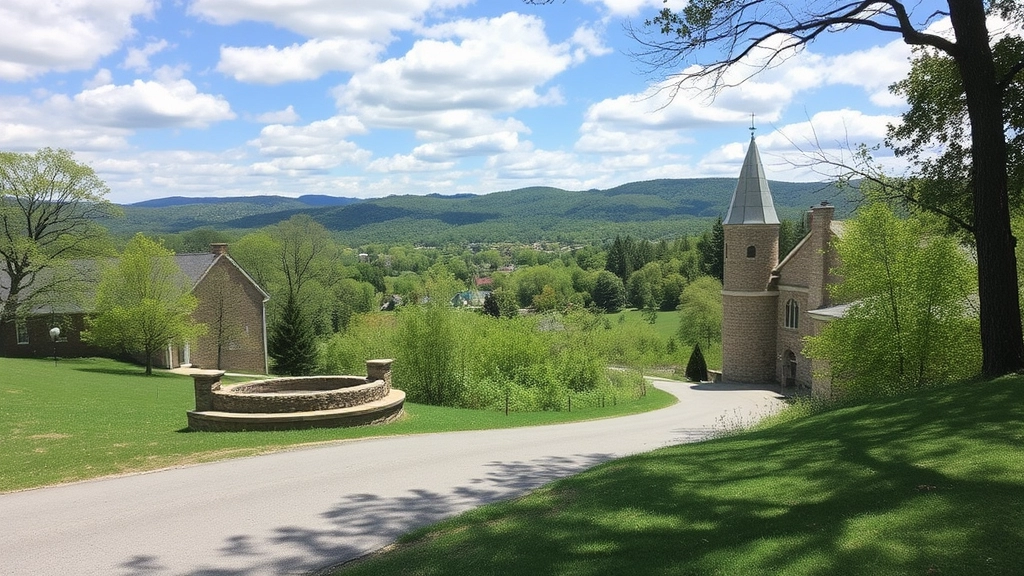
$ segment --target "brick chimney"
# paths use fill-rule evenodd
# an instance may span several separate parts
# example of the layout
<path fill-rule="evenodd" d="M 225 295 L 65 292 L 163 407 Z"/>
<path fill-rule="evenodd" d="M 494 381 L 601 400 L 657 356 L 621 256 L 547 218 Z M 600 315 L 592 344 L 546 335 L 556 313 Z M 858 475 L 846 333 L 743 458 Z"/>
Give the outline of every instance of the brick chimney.
<path fill-rule="evenodd" d="M 227 254 L 228 243 L 210 243 L 210 252 L 215 255 L 223 255 Z"/>

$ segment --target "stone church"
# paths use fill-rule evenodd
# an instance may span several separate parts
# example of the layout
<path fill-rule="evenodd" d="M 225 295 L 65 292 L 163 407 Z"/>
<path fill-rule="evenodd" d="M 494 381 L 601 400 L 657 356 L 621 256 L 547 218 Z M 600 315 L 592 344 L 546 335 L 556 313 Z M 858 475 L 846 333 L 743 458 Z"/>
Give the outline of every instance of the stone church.
<path fill-rule="evenodd" d="M 779 221 L 753 134 L 724 223 L 724 258 L 722 349 L 722 378 L 724 382 L 779 385 L 787 394 L 811 392 L 815 395 L 829 396 L 830 383 L 814 376 L 821 371 L 802 353 L 805 337 L 817 334 L 826 322 L 842 315 L 846 307 L 832 302 L 827 286 L 841 280 L 831 272 L 839 264 L 831 241 L 842 232 L 842 222 L 833 220 L 834 207 L 824 202 L 810 209 L 808 235 L 779 261 Z"/>

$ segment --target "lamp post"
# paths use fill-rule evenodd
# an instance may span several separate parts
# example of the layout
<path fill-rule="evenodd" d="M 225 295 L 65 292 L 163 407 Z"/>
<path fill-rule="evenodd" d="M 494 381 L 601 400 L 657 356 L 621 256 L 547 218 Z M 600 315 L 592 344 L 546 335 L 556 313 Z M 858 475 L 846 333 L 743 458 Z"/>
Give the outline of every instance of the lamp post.
<path fill-rule="evenodd" d="M 60 334 L 60 328 L 55 326 L 50 329 L 49 332 L 50 337 L 53 343 L 53 355 L 54 359 L 55 367 L 57 366 L 57 351 L 56 344 L 59 338 Z"/>

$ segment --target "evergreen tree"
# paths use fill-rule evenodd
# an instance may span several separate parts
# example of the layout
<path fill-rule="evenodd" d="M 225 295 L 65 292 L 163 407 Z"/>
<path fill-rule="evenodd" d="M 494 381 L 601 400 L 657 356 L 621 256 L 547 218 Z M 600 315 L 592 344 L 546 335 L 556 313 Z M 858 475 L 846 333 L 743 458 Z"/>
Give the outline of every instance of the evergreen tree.
<path fill-rule="evenodd" d="M 268 340 L 269 355 L 274 359 L 274 373 L 292 376 L 310 375 L 316 366 L 317 350 L 313 327 L 305 317 L 295 298 L 289 295 L 277 320 L 271 329 Z"/>
<path fill-rule="evenodd" d="M 716 278 L 720 281 L 724 281 L 724 227 L 720 216 L 714 224 L 710 233 L 705 232 L 696 244 L 700 259 L 699 265 L 702 274 Z"/>
<path fill-rule="evenodd" d="M 483 304 L 483 312 L 495 318 L 500 318 L 501 312 L 498 301 L 493 292 L 486 294 Z"/>
<path fill-rule="evenodd" d="M 699 382 L 708 380 L 707 367 L 706 361 L 699 344 L 695 344 L 687 364 L 685 371 L 685 375 L 690 381 Z"/>
<path fill-rule="evenodd" d="M 625 288 L 621 279 L 612 272 L 606 270 L 599 273 L 595 283 L 595 287 L 592 296 L 594 304 L 606 312 L 618 312 L 624 304 L 625 300 Z"/>

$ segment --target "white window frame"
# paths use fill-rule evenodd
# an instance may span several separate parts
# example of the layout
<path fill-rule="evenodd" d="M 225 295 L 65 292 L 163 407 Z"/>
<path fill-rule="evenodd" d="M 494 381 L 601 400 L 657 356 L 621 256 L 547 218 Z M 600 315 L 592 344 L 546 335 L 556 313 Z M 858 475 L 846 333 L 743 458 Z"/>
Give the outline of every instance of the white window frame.
<path fill-rule="evenodd" d="M 16 330 L 16 334 L 17 344 L 21 345 L 25 345 L 29 344 L 29 334 L 26 322 L 23 320 L 18 320 L 15 322 Z"/>

